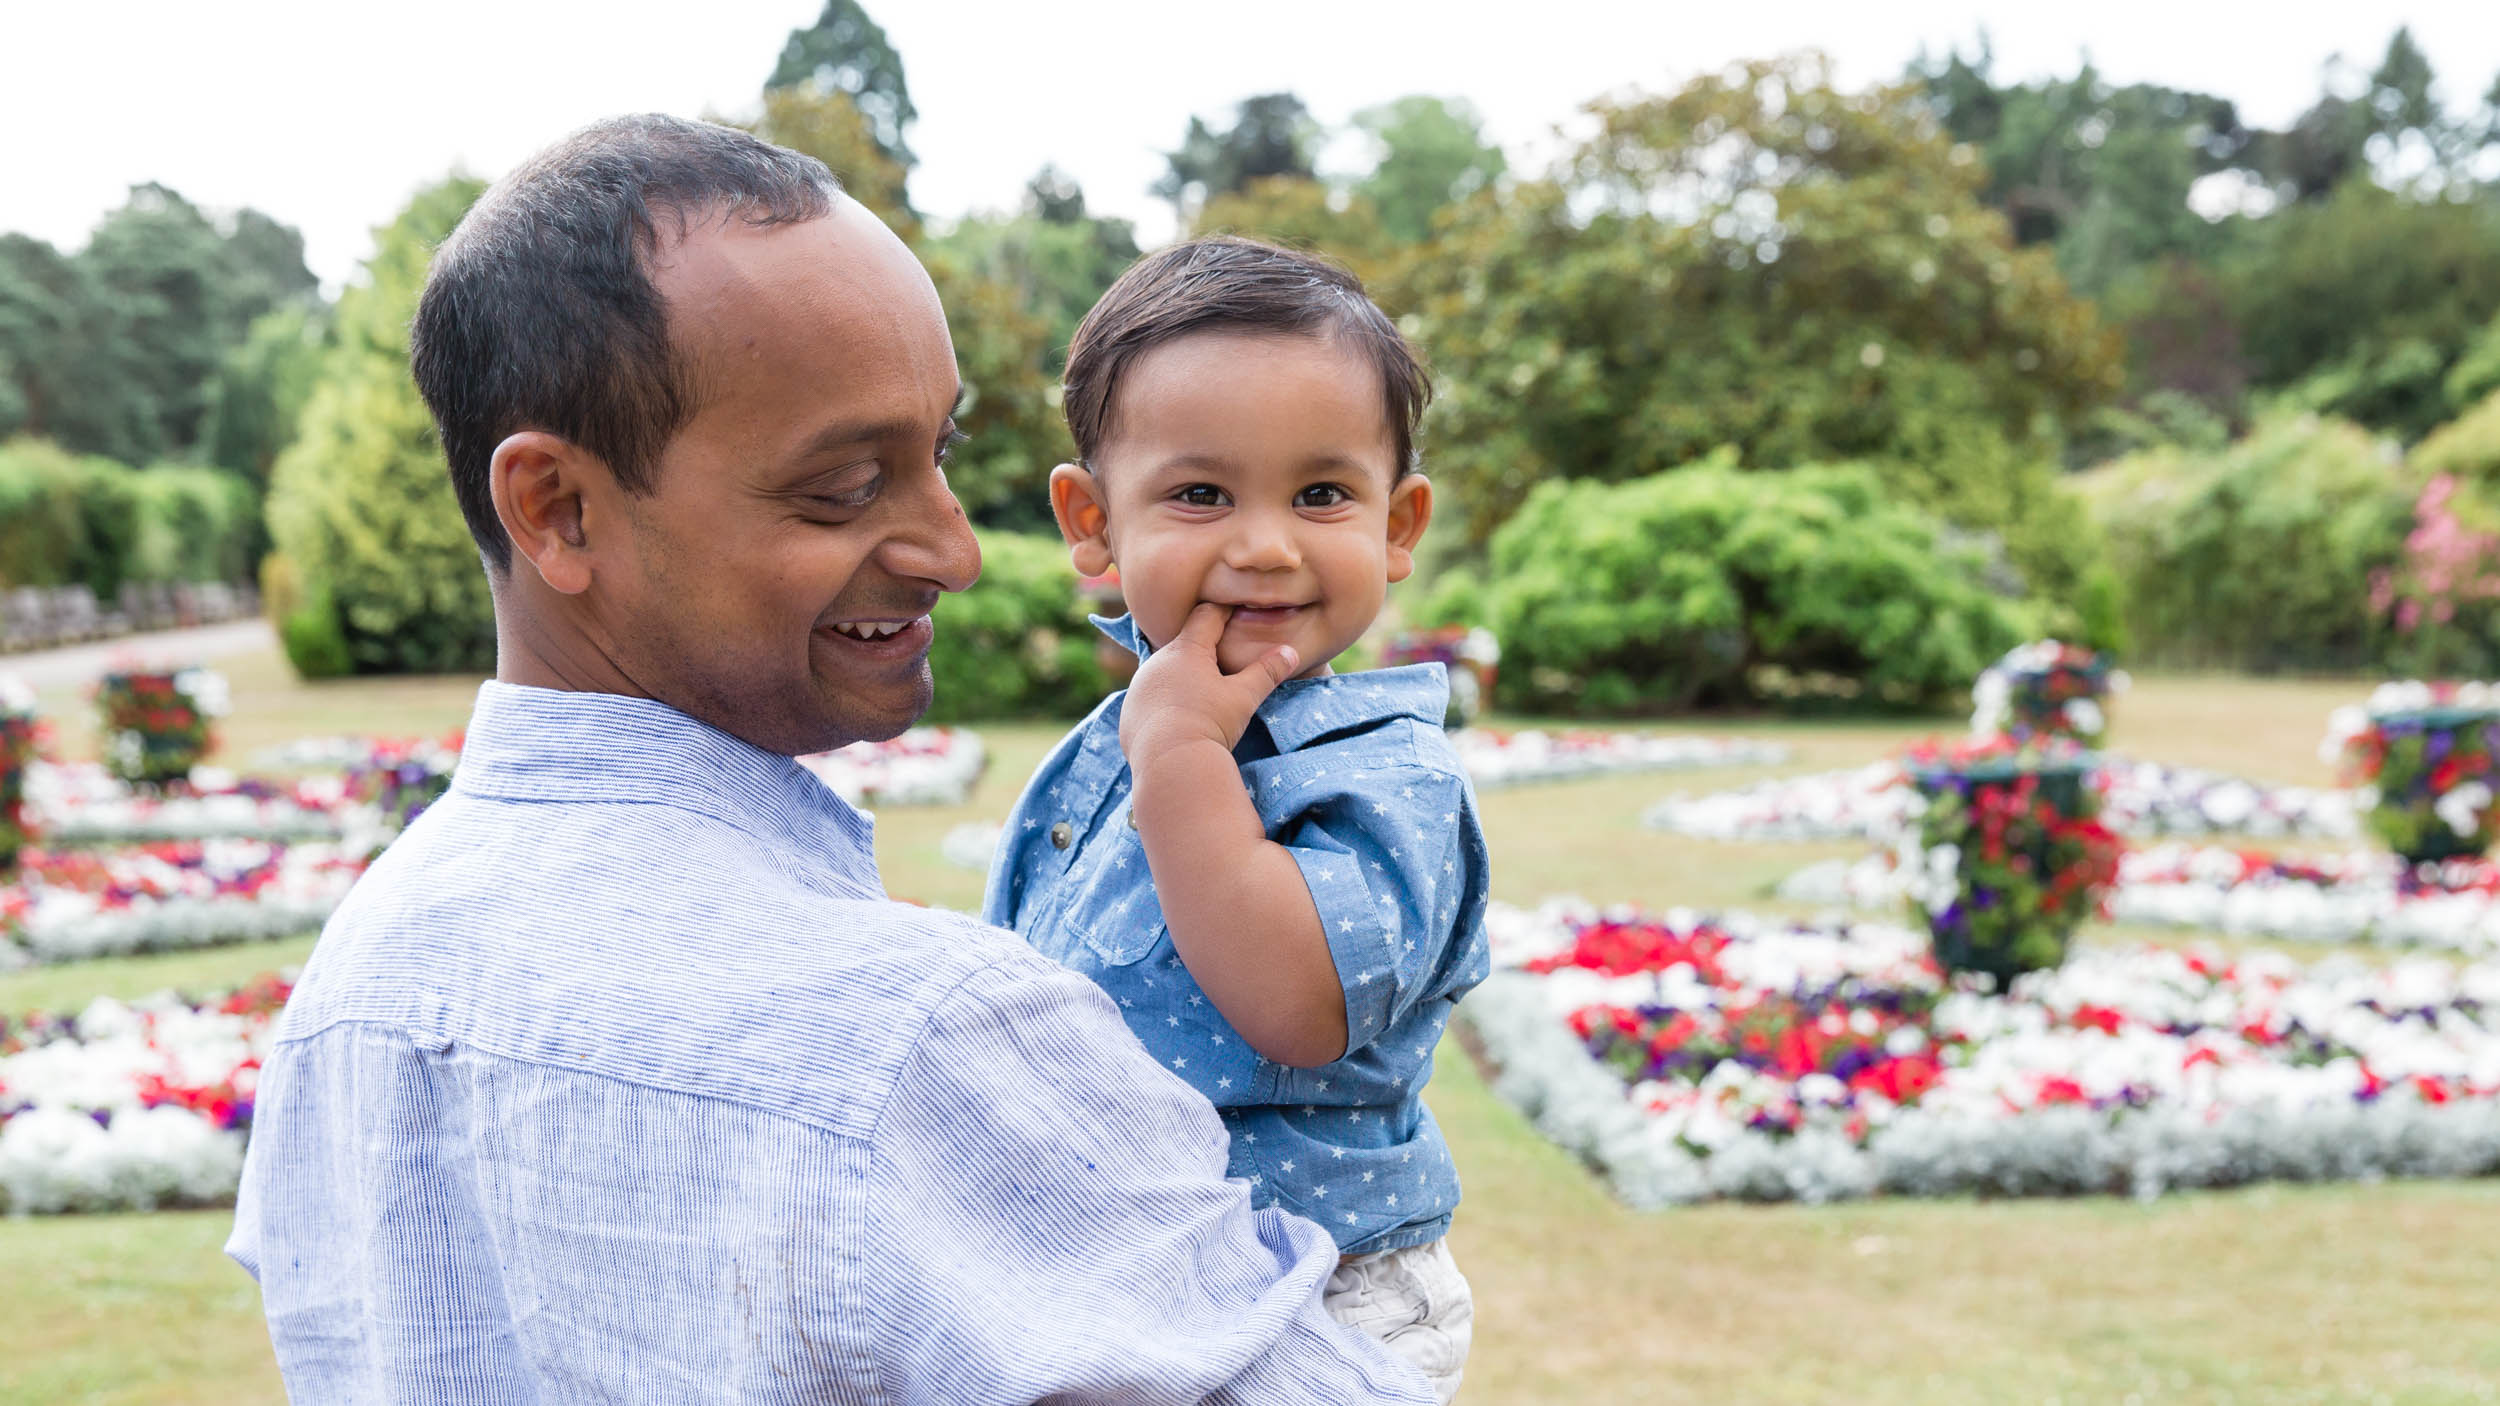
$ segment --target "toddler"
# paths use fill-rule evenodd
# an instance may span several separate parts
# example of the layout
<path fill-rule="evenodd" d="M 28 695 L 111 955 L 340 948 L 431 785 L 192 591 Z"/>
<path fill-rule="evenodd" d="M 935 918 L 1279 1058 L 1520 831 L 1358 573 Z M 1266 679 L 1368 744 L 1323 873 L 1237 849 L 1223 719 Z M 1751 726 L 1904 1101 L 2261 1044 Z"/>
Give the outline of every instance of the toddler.
<path fill-rule="evenodd" d="M 1077 329 L 1066 370 L 1065 411 L 1080 457 L 1050 475 L 1051 507 L 1081 574 L 1116 574 L 1127 615 L 1096 624 L 1143 659 L 1131 687 L 1110 697 L 1044 760 L 1006 825 L 983 914 L 1104 987 L 1150 1052 L 1214 1103 L 1231 1135 L 1229 1174 L 1333 1233 L 1343 1257 L 1325 1292 L 1328 1310 L 1416 1363 L 1448 1399 L 1457 1390 L 1470 1338 L 1472 1298 L 1444 1243 L 1460 1188 L 1443 1137 L 1419 1097 L 1452 1006 L 1486 975 L 1487 857 L 1470 787 L 1441 728 L 1448 687 L 1440 664 L 1334 676 L 1329 666 L 1378 616 L 1389 584 L 1406 579 L 1432 511 L 1431 487 L 1411 462 L 1428 380 L 1412 349 L 1351 275 L 1321 260 L 1250 241 L 1205 238 L 1150 255 L 1125 273 Z"/>

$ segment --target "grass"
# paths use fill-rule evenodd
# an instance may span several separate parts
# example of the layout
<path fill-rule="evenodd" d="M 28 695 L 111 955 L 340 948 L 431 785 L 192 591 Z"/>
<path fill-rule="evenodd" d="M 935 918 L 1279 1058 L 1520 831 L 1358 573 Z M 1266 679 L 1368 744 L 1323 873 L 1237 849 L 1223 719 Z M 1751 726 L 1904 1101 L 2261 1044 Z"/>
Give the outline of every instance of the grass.
<path fill-rule="evenodd" d="M 2500 1181 L 2259 1188 L 2157 1200 L 1879 1201 L 1824 1208 L 1719 1206 L 1636 1214 L 1499 1102 L 1453 1046 L 1429 1091 L 1467 1181 L 1454 1246 L 1478 1293 L 1478 1332 L 1464 1400 L 1473 1403 L 1744 1401 L 1902 1403 L 2091 1402 L 2440 1403 L 2500 1400 L 2500 1335 L 2488 1326 L 2500 1289 Z M 218 1254 L 229 1216 L 217 1211 L 0 1222 L 0 1281 L 15 1286 L 0 1322 L 0 1402 L 221 1403 L 281 1400 L 249 1281 Z M 1779 735 L 1796 753 L 1784 767 L 1622 777 L 1486 794 L 1497 896 L 1521 903 L 1570 892 L 1597 900 L 1775 909 L 1766 887 L 1809 860 L 1853 853 L 1851 845 L 1734 845 L 1676 839 L 1639 829 L 1638 813 L 1670 790 L 1713 790 L 1780 773 L 1858 764 L 1957 720 L 1903 722 L 1736 720 L 1673 729 Z M 2151 677 L 2121 703 L 2119 739 L 2131 753 L 2297 784 L 2330 780 L 2312 752 L 2327 710 L 2364 692 L 2354 683 Z M 465 679 L 293 686 L 273 658 L 227 665 L 238 695 L 227 744 L 238 755 L 309 732 L 442 732 L 462 722 L 475 684 Z M 879 852 L 891 892 L 935 905 L 974 907 L 981 876 L 944 865 L 937 845 L 954 823 L 1001 816 L 1057 727 L 984 727 L 993 766 L 966 806 L 892 809 L 879 816 Z M 309 947 L 296 942 L 100 962 L 0 977 L 0 1010 L 76 1007 L 95 994 L 220 986 L 295 960 Z M 2092 940 L 2177 937 L 2102 928 Z"/>

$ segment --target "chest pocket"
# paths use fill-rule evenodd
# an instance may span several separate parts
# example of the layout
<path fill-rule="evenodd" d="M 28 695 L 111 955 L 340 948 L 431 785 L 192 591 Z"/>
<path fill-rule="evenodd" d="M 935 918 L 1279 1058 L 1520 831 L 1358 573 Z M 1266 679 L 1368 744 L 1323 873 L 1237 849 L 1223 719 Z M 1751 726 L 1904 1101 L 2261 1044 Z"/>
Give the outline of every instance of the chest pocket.
<path fill-rule="evenodd" d="M 1166 929 L 1141 838 L 1128 823 L 1125 803 L 1120 814 L 1074 863 L 1068 878 L 1068 928 L 1100 961 L 1117 966 L 1133 965 L 1161 945 Z"/>

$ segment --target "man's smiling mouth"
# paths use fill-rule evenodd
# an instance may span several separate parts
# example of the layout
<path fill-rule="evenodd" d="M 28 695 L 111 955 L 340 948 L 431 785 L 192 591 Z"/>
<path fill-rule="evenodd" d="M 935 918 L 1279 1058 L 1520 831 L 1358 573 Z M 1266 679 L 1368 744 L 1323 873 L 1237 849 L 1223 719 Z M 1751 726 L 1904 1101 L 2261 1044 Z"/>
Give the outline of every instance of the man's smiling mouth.
<path fill-rule="evenodd" d="M 917 619 L 907 620 L 867 621 L 848 621 L 836 622 L 824 628 L 853 638 L 870 641 L 884 640 L 916 623 Z"/>

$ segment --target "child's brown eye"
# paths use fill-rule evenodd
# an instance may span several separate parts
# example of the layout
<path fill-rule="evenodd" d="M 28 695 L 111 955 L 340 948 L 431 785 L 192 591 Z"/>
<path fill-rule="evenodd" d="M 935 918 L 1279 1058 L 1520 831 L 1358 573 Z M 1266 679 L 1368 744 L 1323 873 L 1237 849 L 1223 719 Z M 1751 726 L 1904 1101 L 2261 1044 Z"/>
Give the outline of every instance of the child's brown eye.
<path fill-rule="evenodd" d="M 1209 507 L 1222 506 L 1224 499 L 1222 491 L 1214 486 L 1205 484 L 1194 484 L 1180 490 L 1177 496 L 1182 501 L 1193 506 Z"/>
<path fill-rule="evenodd" d="M 1299 506 L 1314 508 L 1324 508 L 1338 506 L 1347 500 L 1348 495 L 1341 486 L 1332 484 L 1307 486 L 1298 496 Z"/>

